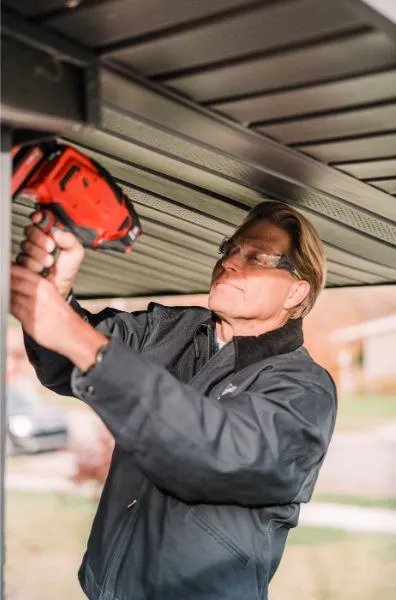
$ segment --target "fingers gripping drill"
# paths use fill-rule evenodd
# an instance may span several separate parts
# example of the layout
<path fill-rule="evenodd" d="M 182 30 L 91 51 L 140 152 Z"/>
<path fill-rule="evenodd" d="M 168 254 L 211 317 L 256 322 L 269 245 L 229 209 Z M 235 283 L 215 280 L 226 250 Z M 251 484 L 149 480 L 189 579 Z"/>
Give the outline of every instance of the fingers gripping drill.
<path fill-rule="evenodd" d="M 51 211 L 45 209 L 42 213 L 42 218 L 40 222 L 36 224 L 43 232 L 52 237 L 53 229 L 58 226 L 54 215 Z M 41 277 L 47 277 L 53 267 L 44 267 L 40 273 Z M 51 253 L 54 258 L 54 264 L 60 252 L 59 248 L 55 243 L 55 246 Z"/>

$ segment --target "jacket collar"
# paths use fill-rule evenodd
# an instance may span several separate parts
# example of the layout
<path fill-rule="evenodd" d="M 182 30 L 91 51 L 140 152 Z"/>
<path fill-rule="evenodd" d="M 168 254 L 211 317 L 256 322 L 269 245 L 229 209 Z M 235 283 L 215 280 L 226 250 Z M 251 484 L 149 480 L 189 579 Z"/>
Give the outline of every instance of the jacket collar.
<path fill-rule="evenodd" d="M 302 318 L 290 320 L 281 327 L 257 336 L 235 336 L 232 341 L 234 345 L 235 355 L 235 371 L 238 371 L 251 364 L 278 354 L 283 354 L 294 351 L 304 343 L 302 324 Z M 200 353 L 199 345 L 196 339 L 196 334 L 200 331 L 205 330 L 208 346 L 208 358 L 214 353 L 214 341 L 216 317 L 213 313 L 211 316 L 199 324 L 195 332 L 194 339 L 197 357 Z"/>
<path fill-rule="evenodd" d="M 302 318 L 289 320 L 286 324 L 281 327 L 257 336 L 237 336 L 233 338 L 235 350 L 235 366 L 237 371 L 253 363 L 275 355 L 288 353 L 294 351 L 304 343 L 302 325 Z"/>

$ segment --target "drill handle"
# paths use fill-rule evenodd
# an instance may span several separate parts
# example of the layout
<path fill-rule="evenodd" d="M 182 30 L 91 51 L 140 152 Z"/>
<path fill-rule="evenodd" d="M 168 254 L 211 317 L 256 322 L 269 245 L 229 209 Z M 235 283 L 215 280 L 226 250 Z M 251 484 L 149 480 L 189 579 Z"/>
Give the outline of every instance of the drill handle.
<path fill-rule="evenodd" d="M 54 227 L 60 227 L 55 218 L 55 217 L 51 211 L 40 209 L 43 217 L 41 221 L 35 225 L 48 235 L 53 239 L 52 231 Z M 44 267 L 40 274 L 43 277 L 47 277 L 50 273 L 53 268 L 56 261 L 60 253 L 60 248 L 55 244 L 54 250 L 50 253 L 54 256 L 54 264 L 50 267 Z"/>

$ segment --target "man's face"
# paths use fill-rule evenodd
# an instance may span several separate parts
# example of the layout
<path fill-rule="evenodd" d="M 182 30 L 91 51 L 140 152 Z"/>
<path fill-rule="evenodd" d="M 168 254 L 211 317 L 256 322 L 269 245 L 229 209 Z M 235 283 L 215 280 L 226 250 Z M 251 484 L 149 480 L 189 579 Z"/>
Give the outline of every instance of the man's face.
<path fill-rule="evenodd" d="M 218 261 L 214 268 L 209 298 L 209 308 L 221 317 L 227 319 L 266 320 L 279 316 L 283 309 L 284 304 L 297 280 L 293 275 L 284 269 L 268 268 L 255 264 L 248 264 L 239 250 L 231 255 Z M 245 254 L 253 254 L 257 251 L 275 254 L 289 254 L 291 240 L 289 234 L 275 225 L 265 220 L 260 220 L 252 225 L 240 229 L 232 238 L 236 245 L 241 244 L 244 249 Z"/>

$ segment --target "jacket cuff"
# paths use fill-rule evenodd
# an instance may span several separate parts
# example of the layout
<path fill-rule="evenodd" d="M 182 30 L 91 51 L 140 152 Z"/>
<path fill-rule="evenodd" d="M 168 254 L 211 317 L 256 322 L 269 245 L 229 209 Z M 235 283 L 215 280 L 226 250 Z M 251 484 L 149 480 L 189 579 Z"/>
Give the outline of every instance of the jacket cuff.
<path fill-rule="evenodd" d="M 147 360 L 119 339 L 112 337 L 107 345 L 101 361 L 96 363 L 85 372 L 75 366 L 72 370 L 70 382 L 73 395 L 79 398 L 86 403 L 97 413 L 114 436 L 118 442 L 127 433 L 129 449 L 136 449 L 137 433 L 147 417 L 147 408 L 142 400 L 142 396 L 154 364 L 149 365 Z"/>
<path fill-rule="evenodd" d="M 96 360 L 86 371 L 82 371 L 79 367 L 74 366 L 71 375 L 71 387 L 74 394 L 82 400 L 89 402 L 98 392 L 102 398 L 103 392 L 108 387 L 103 385 L 103 378 L 107 379 L 107 375 L 106 371 L 111 370 L 111 365 L 120 349 L 114 347 L 121 344 L 123 345 L 119 340 L 115 340 L 108 336 L 109 343 L 105 345 L 105 352 L 101 352 L 104 347 L 99 348 L 100 360 Z"/>

